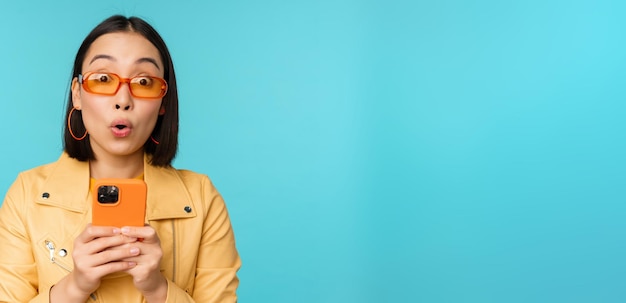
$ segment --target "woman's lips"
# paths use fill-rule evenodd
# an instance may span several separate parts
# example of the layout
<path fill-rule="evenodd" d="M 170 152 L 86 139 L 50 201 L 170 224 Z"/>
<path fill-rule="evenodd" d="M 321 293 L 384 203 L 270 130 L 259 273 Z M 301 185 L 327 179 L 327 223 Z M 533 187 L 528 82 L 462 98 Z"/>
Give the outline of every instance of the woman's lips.
<path fill-rule="evenodd" d="M 113 126 L 115 127 L 111 127 L 112 132 L 115 137 L 124 137 L 128 136 L 131 132 L 133 130 L 129 127 L 125 126 L 122 127 L 118 126 Z"/>
<path fill-rule="evenodd" d="M 127 137 L 132 132 L 132 128 L 129 122 L 125 120 L 115 120 L 111 125 L 111 130 L 114 136 L 117 137 Z"/>

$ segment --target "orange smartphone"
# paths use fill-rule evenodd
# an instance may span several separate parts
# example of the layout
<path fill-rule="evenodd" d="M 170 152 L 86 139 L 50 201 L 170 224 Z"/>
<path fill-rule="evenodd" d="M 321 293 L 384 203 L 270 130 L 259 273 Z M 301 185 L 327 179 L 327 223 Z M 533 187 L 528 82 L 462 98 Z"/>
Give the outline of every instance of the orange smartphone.
<path fill-rule="evenodd" d="M 144 226 L 146 209 L 147 186 L 143 180 L 135 179 L 98 179 L 95 183 L 93 194 L 92 215 L 92 225 L 121 227 L 124 226 Z"/>

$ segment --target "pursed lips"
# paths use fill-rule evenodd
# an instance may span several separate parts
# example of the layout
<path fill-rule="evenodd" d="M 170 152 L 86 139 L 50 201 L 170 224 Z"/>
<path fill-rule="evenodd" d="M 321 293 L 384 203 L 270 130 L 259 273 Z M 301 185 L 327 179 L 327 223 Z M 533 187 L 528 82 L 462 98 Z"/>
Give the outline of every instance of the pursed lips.
<path fill-rule="evenodd" d="M 111 129 L 114 136 L 119 137 L 125 137 L 129 135 L 131 133 L 132 129 L 132 124 L 127 120 L 122 119 L 114 120 L 111 124 Z"/>

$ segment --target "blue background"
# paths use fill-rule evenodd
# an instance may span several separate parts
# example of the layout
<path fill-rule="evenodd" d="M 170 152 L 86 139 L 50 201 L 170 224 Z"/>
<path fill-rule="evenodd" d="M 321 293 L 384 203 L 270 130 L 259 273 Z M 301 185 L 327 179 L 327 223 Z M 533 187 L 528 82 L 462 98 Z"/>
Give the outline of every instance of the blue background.
<path fill-rule="evenodd" d="M 112 14 L 137 15 L 152 23 L 166 40 L 173 55 L 178 78 L 181 104 L 181 144 L 175 166 L 209 174 L 227 201 L 243 262 L 239 292 L 240 302 L 626 302 L 625 186 L 626 156 L 625 82 L 626 78 L 626 5 L 621 1 L 348 1 L 152 1 L 10 1 L 0 4 L 0 98 L 3 124 L 0 190 L 3 194 L 20 171 L 55 160 L 61 152 L 61 129 L 73 58 L 84 36 L 100 21 Z"/>

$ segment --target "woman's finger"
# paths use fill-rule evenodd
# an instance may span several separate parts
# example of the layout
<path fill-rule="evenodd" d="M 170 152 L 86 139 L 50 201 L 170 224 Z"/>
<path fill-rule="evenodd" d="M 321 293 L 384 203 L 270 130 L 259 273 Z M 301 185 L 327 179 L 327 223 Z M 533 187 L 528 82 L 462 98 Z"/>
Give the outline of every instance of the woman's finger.
<path fill-rule="evenodd" d="M 141 239 L 139 240 L 146 243 L 159 243 L 159 239 L 157 234 L 155 230 L 150 226 L 149 225 L 142 227 L 129 227 L 131 226 L 122 227 L 120 231 L 122 235 L 133 238 Z"/>

